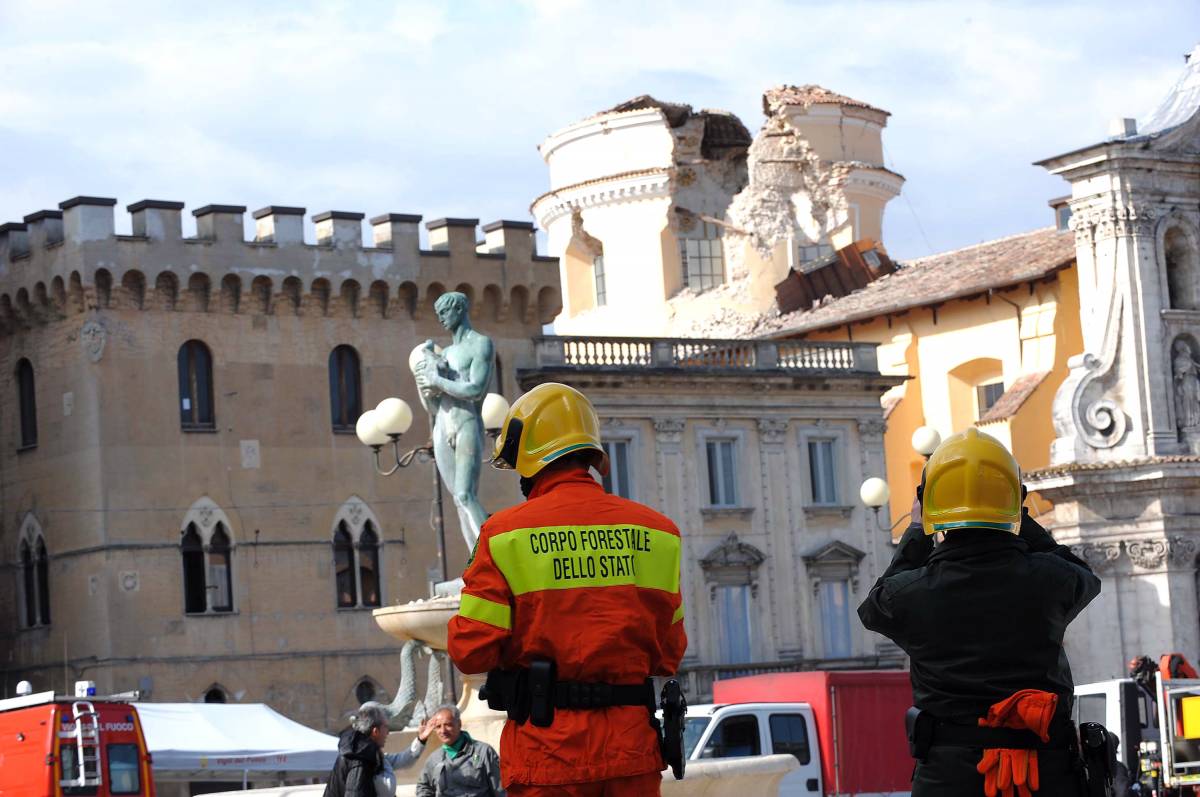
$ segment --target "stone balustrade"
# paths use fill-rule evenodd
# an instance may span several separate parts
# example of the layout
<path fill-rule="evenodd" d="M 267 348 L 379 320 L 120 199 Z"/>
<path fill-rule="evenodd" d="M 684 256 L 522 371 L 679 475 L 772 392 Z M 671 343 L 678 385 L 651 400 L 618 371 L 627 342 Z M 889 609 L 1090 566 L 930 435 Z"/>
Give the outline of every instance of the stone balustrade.
<path fill-rule="evenodd" d="M 870 343 L 820 342 L 793 340 L 744 340 L 667 338 L 579 337 L 539 337 L 536 350 L 538 367 L 595 370 L 659 369 L 752 371 L 765 370 L 804 373 L 822 373 L 873 374 L 878 372 L 876 345 Z"/>

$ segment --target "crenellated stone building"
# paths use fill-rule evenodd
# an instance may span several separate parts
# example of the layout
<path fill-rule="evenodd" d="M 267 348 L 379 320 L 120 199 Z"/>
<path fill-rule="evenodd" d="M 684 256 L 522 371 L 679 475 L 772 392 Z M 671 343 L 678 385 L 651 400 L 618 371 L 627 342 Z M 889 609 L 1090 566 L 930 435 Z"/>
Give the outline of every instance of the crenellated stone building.
<path fill-rule="evenodd" d="M 0 690 L 10 695 L 18 679 L 69 693 L 73 679 L 92 679 L 102 693 L 141 689 L 153 700 L 259 700 L 310 726 L 333 730 L 359 701 L 394 689 L 401 671 L 398 651 L 371 618 L 371 607 L 427 596 L 437 553 L 429 521 L 433 498 L 432 465 L 417 465 L 390 478 L 376 477 L 370 452 L 352 434 L 358 412 L 394 394 L 419 407 L 407 361 L 411 348 L 429 338 L 446 339 L 431 306 L 443 291 L 459 290 L 473 298 L 472 315 L 495 341 L 499 366 L 494 390 L 513 396 L 516 369 L 535 365 L 534 338 L 559 311 L 557 260 L 536 255 L 531 223 L 501 221 L 486 226 L 478 243 L 475 219 L 444 219 L 427 223 L 429 250 L 418 247 L 419 216 L 388 214 L 370 220 L 371 246 L 363 244 L 363 213 L 316 213 L 316 243 L 303 240 L 304 209 L 272 206 L 256 212 L 255 239 L 243 240 L 243 206 L 211 205 L 195 210 L 197 237 L 181 236 L 182 203 L 147 200 L 129 205 L 133 235 L 114 235 L 114 199 L 78 197 L 0 228 L 0 372 L 7 374 L 0 403 Z M 515 481 L 484 471 L 481 489 L 484 505 L 497 508 L 520 499 Z M 460 571 L 467 557 L 452 511 L 446 511 L 450 571 Z M 428 439 L 420 411 L 407 441 L 415 447 Z"/>

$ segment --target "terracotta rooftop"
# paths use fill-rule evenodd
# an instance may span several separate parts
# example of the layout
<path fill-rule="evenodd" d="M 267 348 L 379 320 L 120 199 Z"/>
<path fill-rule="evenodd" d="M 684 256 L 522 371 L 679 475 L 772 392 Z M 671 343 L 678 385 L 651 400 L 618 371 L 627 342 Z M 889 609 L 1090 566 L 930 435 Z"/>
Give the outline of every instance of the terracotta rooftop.
<path fill-rule="evenodd" d="M 783 85 L 767 90 L 763 96 L 763 115 L 772 116 L 782 107 L 799 105 L 807 108 L 814 104 L 835 104 L 872 110 L 890 117 L 890 113 L 861 101 L 834 92 L 814 84 L 808 84 L 800 86 Z"/>
<path fill-rule="evenodd" d="M 1008 387 L 1000 398 L 979 420 L 979 424 L 1001 421 L 1015 416 L 1025 402 L 1049 375 L 1050 371 L 1042 371 L 1021 376 Z"/>
<path fill-rule="evenodd" d="M 1049 227 L 902 263 L 895 272 L 879 278 L 851 294 L 834 299 L 811 309 L 799 310 L 760 322 L 757 330 L 762 337 L 783 337 L 834 327 L 957 299 L 979 295 L 990 289 L 1002 289 L 1045 277 L 1069 265 L 1075 258 L 1074 234 Z"/>

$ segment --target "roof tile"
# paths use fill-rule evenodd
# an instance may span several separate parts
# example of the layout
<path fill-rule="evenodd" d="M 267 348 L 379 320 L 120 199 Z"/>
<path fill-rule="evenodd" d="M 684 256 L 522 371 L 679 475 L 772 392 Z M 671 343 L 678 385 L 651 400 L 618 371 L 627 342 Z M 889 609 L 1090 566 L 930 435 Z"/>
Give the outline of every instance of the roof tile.
<path fill-rule="evenodd" d="M 1071 264 L 1075 258 L 1074 233 L 1049 227 L 906 262 L 893 273 L 879 278 L 853 293 L 826 302 L 816 307 L 761 320 L 757 330 L 764 337 L 780 337 L 806 333 L 981 294 L 990 289 L 1000 289 L 1043 278 Z"/>

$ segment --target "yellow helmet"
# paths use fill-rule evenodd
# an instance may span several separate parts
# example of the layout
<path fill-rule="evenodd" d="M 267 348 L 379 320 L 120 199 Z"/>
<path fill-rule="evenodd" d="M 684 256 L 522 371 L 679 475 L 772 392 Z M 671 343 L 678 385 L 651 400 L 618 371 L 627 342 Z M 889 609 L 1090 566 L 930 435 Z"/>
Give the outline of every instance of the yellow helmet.
<path fill-rule="evenodd" d="M 945 439 L 929 458 L 925 468 L 922 501 L 922 520 L 926 535 L 969 527 L 1019 533 L 1023 498 L 1019 467 L 1013 456 L 997 439 L 973 427 Z"/>
<path fill-rule="evenodd" d="M 601 444 L 599 419 L 590 401 L 578 390 L 559 383 L 546 383 L 532 389 L 517 399 L 511 406 L 495 442 L 492 466 L 501 469 L 515 469 L 523 477 L 530 478 L 561 456 L 577 451 L 593 450 L 599 453 L 597 468 L 602 475 L 608 472 L 608 458 Z"/>

